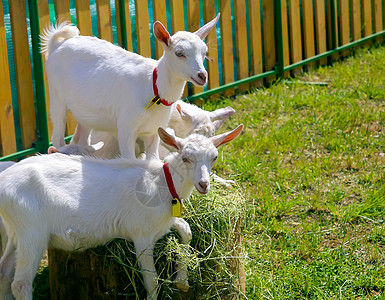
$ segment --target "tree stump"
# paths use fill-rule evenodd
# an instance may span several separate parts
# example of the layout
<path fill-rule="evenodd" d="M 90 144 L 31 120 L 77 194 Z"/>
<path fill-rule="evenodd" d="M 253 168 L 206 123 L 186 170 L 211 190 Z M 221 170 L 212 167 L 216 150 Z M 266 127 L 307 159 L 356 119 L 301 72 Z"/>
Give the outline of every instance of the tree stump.
<path fill-rule="evenodd" d="M 93 299 L 97 300 L 114 299 L 145 299 L 147 294 L 142 282 L 142 277 L 136 262 L 133 244 L 124 240 L 116 240 L 104 246 L 82 252 L 71 252 L 49 249 L 48 254 L 49 275 L 51 300 L 82 300 Z M 186 293 L 177 290 L 172 282 L 175 277 L 175 255 L 164 250 L 165 240 L 171 237 L 176 238 L 175 233 L 170 233 L 155 245 L 154 253 L 155 265 L 160 278 L 161 287 L 158 299 L 179 299 L 184 300 L 202 298 L 208 291 L 210 287 L 198 282 L 190 282 L 190 290 Z M 239 219 L 233 231 L 233 239 L 228 245 L 234 249 L 233 256 L 229 261 L 230 269 L 236 278 L 238 289 L 244 293 L 245 287 L 244 265 L 241 256 L 240 242 L 241 240 Z M 221 299 L 228 299 L 225 294 Z"/>
<path fill-rule="evenodd" d="M 82 252 L 69 252 L 61 250 L 54 250 L 50 249 L 48 253 L 49 261 L 50 287 L 51 300 L 68 299 L 74 300 L 95 299 L 119 299 L 118 291 L 119 279 L 123 275 L 122 270 L 118 268 L 111 257 L 105 256 L 101 256 L 89 250 Z"/>
<path fill-rule="evenodd" d="M 48 254 L 49 275 L 51 300 L 84 300 L 91 299 L 95 300 L 116 299 L 145 299 L 147 294 L 142 282 L 142 278 L 139 268 L 136 264 L 136 259 L 133 244 L 123 240 L 115 240 L 108 245 L 84 251 L 71 252 L 53 249 L 49 249 Z M 186 293 L 181 292 L 175 289 L 163 291 L 163 287 L 159 294 L 159 299 L 163 299 L 162 294 L 165 293 L 172 294 L 172 299 L 194 299 L 193 289 Z M 157 270 L 170 271 L 169 269 L 175 270 L 175 265 L 166 267 L 160 265 L 164 264 L 165 258 L 160 257 L 155 259 L 155 263 Z M 110 248 L 115 248 L 115 253 L 120 252 L 120 256 L 115 256 Z M 157 258 L 157 250 L 155 247 L 154 253 Z"/>

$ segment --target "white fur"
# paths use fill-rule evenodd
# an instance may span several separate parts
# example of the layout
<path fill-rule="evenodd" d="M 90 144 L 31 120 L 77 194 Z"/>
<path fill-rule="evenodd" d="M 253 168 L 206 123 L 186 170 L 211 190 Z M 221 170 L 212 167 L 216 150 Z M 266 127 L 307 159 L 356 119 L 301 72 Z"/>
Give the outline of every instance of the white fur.
<path fill-rule="evenodd" d="M 7 237 L 5 228 L 1 218 L 0 219 L 0 236 L 1 240 L 0 249 L 0 254 L 3 255 L 7 241 Z M 0 162 L 0 173 L 17 163 L 10 161 L 2 161 L 4 162 Z M 0 280 L 1 282 L 1 278 L 0 276 Z"/>
<path fill-rule="evenodd" d="M 49 147 L 48 152 L 48 154 L 59 153 L 65 154 L 68 155 L 76 155 L 89 156 L 93 156 L 94 153 L 103 147 L 104 143 L 103 142 L 99 142 L 93 145 L 85 146 L 71 143 L 64 146 L 58 149 L 57 149 L 53 146 Z"/>
<path fill-rule="evenodd" d="M 76 155 L 91 156 L 95 151 L 100 149 L 103 145 L 103 142 L 96 143 L 98 144 L 87 146 L 82 146 L 74 144 L 69 144 L 62 147 L 58 149 L 52 146 L 48 150 L 48 154 L 59 153 L 70 155 Z M 7 242 L 7 236 L 5 228 L 0 216 L 0 233 L 1 243 L 0 252 L 1 256 L 4 253 Z M 6 169 L 16 164 L 16 162 L 10 161 L 0 162 L 0 173 Z M 183 233 L 179 233 L 182 235 Z"/>
<path fill-rule="evenodd" d="M 87 129 L 79 140 L 79 144 L 86 145 L 90 130 L 109 131 L 117 137 L 120 151 L 123 157 L 135 158 L 135 142 L 139 136 L 143 140 L 146 151 L 148 157 L 158 156 L 158 150 L 159 140 L 156 131 L 159 126 L 166 127 L 170 116 L 171 108 L 163 105 L 156 105 L 147 110 L 143 109 L 154 96 L 152 79 L 155 66 L 158 71 L 157 85 L 160 97 L 170 102 L 175 102 L 182 94 L 186 81 L 190 81 L 197 85 L 203 86 L 207 81 L 207 73 L 203 64 L 208 49 L 203 40 L 219 19 L 219 14 L 215 19 L 205 25 L 195 33 L 185 32 L 178 32 L 171 36 L 159 21 L 154 23 L 154 32 L 157 39 L 162 42 L 164 49 L 164 54 L 158 61 L 129 52 L 108 42 L 95 37 L 79 36 L 76 26 L 60 25 L 56 30 L 53 26 L 45 32 L 42 44 L 47 58 L 46 65 L 51 101 L 51 116 L 53 124 L 52 144 L 58 148 L 64 146 L 64 133 L 67 109 L 71 111 L 80 124 Z M 176 55 L 183 54 L 182 58 Z"/>
<path fill-rule="evenodd" d="M 7 231 L 8 241 L 5 252 L 0 261 L 0 295 L 6 299 L 13 296 L 19 300 L 32 300 L 32 283 L 42 256 L 47 247 L 68 250 L 79 250 L 101 245 L 114 238 L 124 238 L 134 242 L 138 260 L 141 267 L 144 283 L 148 293 L 148 299 L 156 299 L 157 295 L 156 273 L 153 257 L 153 249 L 155 241 L 170 230 L 172 225 L 178 226 L 171 214 L 171 203 L 172 197 L 168 189 L 161 162 L 157 160 L 142 161 L 122 158 L 113 160 L 102 160 L 90 157 L 70 156 L 58 153 L 31 157 L 0 173 L 0 213 Z M 209 180 L 209 173 L 218 154 L 217 147 L 234 139 L 242 129 L 243 125 L 239 125 L 235 130 L 209 139 L 200 135 L 192 135 L 185 139 L 180 139 L 159 129 L 160 138 L 165 142 L 179 150 L 166 157 L 176 190 L 181 198 L 189 197 L 194 186 L 201 193 L 207 193 L 210 187 Z M 182 276 L 177 276 L 182 282 L 187 280 L 182 270 Z"/>
<path fill-rule="evenodd" d="M 168 126 L 173 129 L 177 137 L 186 137 L 190 134 L 194 133 L 201 134 L 208 137 L 214 136 L 215 133 L 227 118 L 231 116 L 235 111 L 230 107 L 221 108 L 214 111 L 207 111 L 202 109 L 195 105 L 184 102 L 179 100 L 175 102 Z"/>
<path fill-rule="evenodd" d="M 4 171 L 6 169 L 15 164 L 15 162 L 11 161 L 4 161 L 0 162 L 0 172 Z"/>
<path fill-rule="evenodd" d="M 201 134 L 207 137 L 214 136 L 215 133 L 228 117 L 230 117 L 235 111 L 231 107 L 221 108 L 211 112 L 202 109 L 195 105 L 178 100 L 173 106 L 170 119 L 168 125 L 169 128 L 173 130 L 175 135 L 179 137 L 184 138 L 193 133 Z M 163 158 L 167 156 L 170 149 L 165 147 L 165 143 L 161 143 L 161 146 L 159 150 L 160 157 Z"/>
<path fill-rule="evenodd" d="M 43 31 L 43 35 L 41 35 L 41 51 L 45 53 L 45 57 L 47 60 L 50 53 L 51 53 L 65 40 L 79 35 L 80 33 L 79 29 L 75 26 L 71 25 L 66 21 L 59 24 L 56 27 L 51 24 L 48 28 Z"/>
<path fill-rule="evenodd" d="M 201 134 L 208 137 L 213 136 L 226 119 L 232 115 L 235 111 L 230 107 L 221 108 L 211 112 L 202 109 L 197 106 L 178 100 L 173 104 L 170 118 L 167 130 L 175 135 L 179 137 L 184 138 L 193 133 Z M 103 141 L 105 146 L 94 154 L 95 156 L 103 158 L 114 158 L 120 156 L 118 141 L 110 132 L 91 131 L 91 142 L 95 143 L 99 141 Z M 210 175 L 214 181 L 226 186 L 229 187 L 236 183 L 232 180 L 223 179 L 215 174 Z M 164 159 L 173 149 L 161 142 L 159 148 L 159 155 L 161 159 Z M 144 149 L 137 143 L 136 155 L 140 154 Z"/>
<path fill-rule="evenodd" d="M 220 108 L 214 111 L 207 111 L 202 109 L 195 105 L 178 100 L 173 104 L 170 118 L 167 130 L 172 130 L 173 134 L 179 137 L 184 138 L 193 133 L 201 134 L 207 137 L 213 136 L 218 129 L 224 122 L 229 117 L 235 112 L 231 107 Z M 110 132 L 92 131 L 91 134 L 91 142 L 95 143 L 100 141 L 104 141 L 104 147 L 96 152 L 95 156 L 107 159 L 120 156 L 118 141 Z M 164 143 L 161 143 L 159 149 L 159 155 L 162 160 L 169 154 L 169 152 L 174 150 L 170 148 L 166 148 Z M 138 145 L 136 152 L 137 155 L 144 150 L 142 146 Z"/>

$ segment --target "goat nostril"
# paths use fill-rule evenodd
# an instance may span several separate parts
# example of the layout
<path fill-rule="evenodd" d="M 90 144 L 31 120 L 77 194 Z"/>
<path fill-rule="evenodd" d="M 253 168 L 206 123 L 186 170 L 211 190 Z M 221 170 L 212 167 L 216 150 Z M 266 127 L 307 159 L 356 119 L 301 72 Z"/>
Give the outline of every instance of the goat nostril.
<path fill-rule="evenodd" d="M 206 74 L 202 72 L 200 73 L 198 73 L 198 77 L 203 81 L 206 81 Z"/>
<path fill-rule="evenodd" d="M 202 181 L 200 182 L 199 183 L 200 187 L 202 187 L 205 191 L 208 187 L 209 183 L 205 182 L 206 181 Z"/>

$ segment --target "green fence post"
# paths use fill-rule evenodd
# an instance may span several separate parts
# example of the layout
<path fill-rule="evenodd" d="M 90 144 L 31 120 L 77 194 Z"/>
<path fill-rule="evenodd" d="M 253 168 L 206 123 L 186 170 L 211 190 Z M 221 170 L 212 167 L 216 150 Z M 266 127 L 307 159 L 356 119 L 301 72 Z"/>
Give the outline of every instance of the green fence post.
<path fill-rule="evenodd" d="M 46 152 L 49 146 L 48 126 L 45 94 L 44 79 L 43 63 L 39 45 L 40 43 L 40 31 L 39 20 L 38 5 L 37 0 L 28 0 L 29 7 L 31 32 L 32 48 L 33 61 L 35 80 L 36 99 L 37 119 L 37 127 L 38 131 L 39 139 L 35 144 L 36 149 L 44 154 Z"/>
<path fill-rule="evenodd" d="M 282 17 L 282 13 L 281 0 L 274 0 L 274 9 L 275 29 L 275 33 L 276 55 L 276 65 L 277 75 L 281 78 L 285 77 L 284 76 L 284 53 L 283 42 Z"/>
<path fill-rule="evenodd" d="M 119 19 L 121 31 L 121 35 L 122 47 L 127 50 L 127 33 L 126 24 L 125 5 L 125 0 L 119 0 L 119 12 L 120 14 Z"/>

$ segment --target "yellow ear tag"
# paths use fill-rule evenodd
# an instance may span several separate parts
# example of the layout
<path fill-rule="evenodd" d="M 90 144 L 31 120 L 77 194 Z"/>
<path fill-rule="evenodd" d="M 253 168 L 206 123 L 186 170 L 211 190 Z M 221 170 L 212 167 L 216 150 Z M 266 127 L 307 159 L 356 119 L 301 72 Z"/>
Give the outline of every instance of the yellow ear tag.
<path fill-rule="evenodd" d="M 182 204 L 180 199 L 174 198 L 172 201 L 172 216 L 175 217 L 181 217 L 182 213 Z"/>
<path fill-rule="evenodd" d="M 154 96 L 148 103 L 145 108 L 145 110 L 149 109 L 150 108 L 154 105 L 158 103 L 159 101 L 160 103 L 160 99 L 159 96 Z"/>

